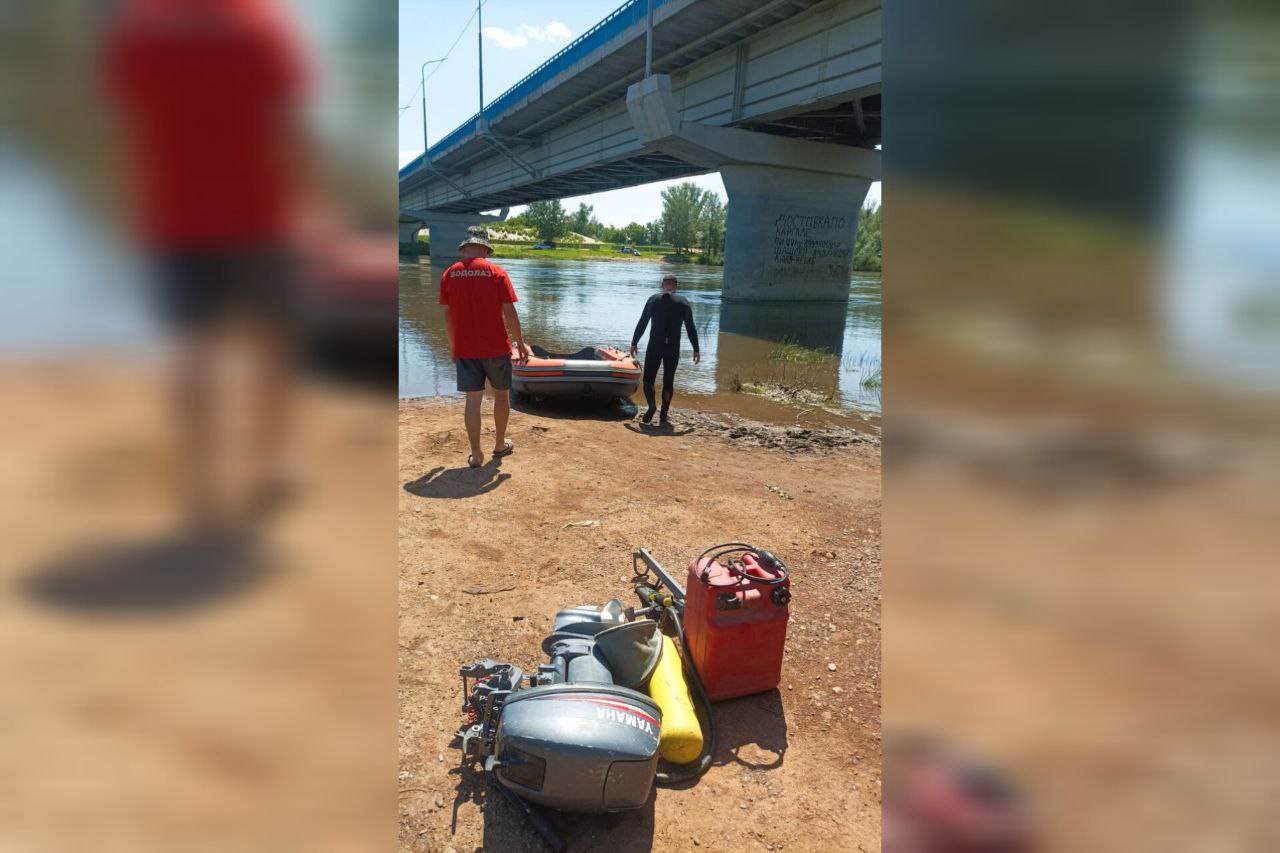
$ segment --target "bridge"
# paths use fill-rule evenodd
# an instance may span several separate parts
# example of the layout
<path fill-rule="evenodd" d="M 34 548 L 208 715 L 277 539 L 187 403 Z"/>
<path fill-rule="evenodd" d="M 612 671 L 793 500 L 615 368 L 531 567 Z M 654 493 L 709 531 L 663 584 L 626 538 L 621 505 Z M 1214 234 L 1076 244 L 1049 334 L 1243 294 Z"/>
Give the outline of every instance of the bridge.
<path fill-rule="evenodd" d="M 449 259 L 469 224 L 503 219 L 510 206 L 719 171 L 729 195 L 724 298 L 744 301 L 845 300 L 857 217 L 870 183 L 879 179 L 881 13 L 879 0 L 654 0 L 650 54 L 649 0 L 630 0 L 399 171 L 401 239 L 408 242 L 424 224 L 431 228 L 433 258 Z"/>

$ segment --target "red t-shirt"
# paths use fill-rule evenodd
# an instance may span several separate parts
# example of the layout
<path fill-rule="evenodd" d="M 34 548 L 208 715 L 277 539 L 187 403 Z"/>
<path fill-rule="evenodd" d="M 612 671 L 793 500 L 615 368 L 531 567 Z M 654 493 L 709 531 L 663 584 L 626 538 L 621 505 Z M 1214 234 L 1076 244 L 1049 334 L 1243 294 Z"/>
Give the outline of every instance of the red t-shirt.
<path fill-rule="evenodd" d="M 121 110 L 134 168 L 134 180 L 143 237 L 164 248 L 211 248 L 279 241 L 289 230 L 293 199 L 294 113 L 307 76 L 289 26 L 263 0 L 203 0 L 194 3 L 169 0 L 131 0 L 109 31 L 106 47 L 106 79 L 111 95 Z"/>
<path fill-rule="evenodd" d="M 483 258 L 464 258 L 451 266 L 442 274 L 439 302 L 449 307 L 449 320 L 453 338 L 453 358 L 491 358 L 507 356 L 512 349 L 502 316 L 503 305 L 518 301 L 510 280 L 505 270 Z"/>

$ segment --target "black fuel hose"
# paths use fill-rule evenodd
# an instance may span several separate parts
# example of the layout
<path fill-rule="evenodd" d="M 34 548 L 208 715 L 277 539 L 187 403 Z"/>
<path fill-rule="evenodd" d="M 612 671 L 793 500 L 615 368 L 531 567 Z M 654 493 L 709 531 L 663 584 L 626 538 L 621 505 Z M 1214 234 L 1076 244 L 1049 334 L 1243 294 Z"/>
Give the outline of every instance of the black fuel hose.
<path fill-rule="evenodd" d="M 772 577 L 766 578 L 746 574 L 730 559 L 727 566 L 729 571 L 741 579 L 768 586 L 780 585 L 789 577 L 789 571 L 783 562 L 772 554 L 751 544 L 740 542 L 727 542 L 709 547 L 695 559 L 693 566 L 701 566 L 703 560 L 708 559 L 713 563 L 718 561 L 723 557 L 739 554 L 754 554 L 764 567 L 774 573 Z M 705 575 L 702 579 L 706 581 Z"/>
<path fill-rule="evenodd" d="M 692 662 L 692 657 L 688 647 L 681 619 L 675 607 L 670 605 L 665 609 L 672 619 L 678 637 L 684 672 L 694 684 L 699 705 L 705 718 L 704 729 L 706 733 L 702 753 L 696 761 L 669 771 L 659 771 L 655 777 L 656 784 L 664 787 L 677 785 L 697 779 L 710 768 L 716 751 L 717 737 L 713 710 L 703 684 Z"/>

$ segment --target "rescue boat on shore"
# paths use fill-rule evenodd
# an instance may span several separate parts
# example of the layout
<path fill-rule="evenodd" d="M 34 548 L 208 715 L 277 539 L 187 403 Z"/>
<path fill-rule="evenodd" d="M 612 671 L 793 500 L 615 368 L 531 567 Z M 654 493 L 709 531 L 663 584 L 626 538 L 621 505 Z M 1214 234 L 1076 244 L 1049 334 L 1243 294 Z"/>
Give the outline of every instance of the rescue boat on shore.
<path fill-rule="evenodd" d="M 574 353 L 564 354 L 552 353 L 534 344 L 531 348 L 532 356 L 526 364 L 520 364 L 518 351 L 512 346 L 512 389 L 518 393 L 536 397 L 582 397 L 603 399 L 630 397 L 638 389 L 641 377 L 641 369 L 638 363 L 626 353 L 613 347 L 587 347 Z"/>

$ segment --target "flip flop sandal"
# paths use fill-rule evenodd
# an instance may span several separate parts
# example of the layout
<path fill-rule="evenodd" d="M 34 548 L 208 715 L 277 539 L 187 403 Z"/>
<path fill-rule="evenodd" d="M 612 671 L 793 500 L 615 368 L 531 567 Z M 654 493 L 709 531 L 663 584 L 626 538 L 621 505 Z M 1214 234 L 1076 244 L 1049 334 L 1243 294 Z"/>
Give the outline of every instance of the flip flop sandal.
<path fill-rule="evenodd" d="M 467 459 L 468 465 L 471 468 L 479 468 L 483 466 L 483 462 L 477 461 L 473 455 L 469 455 Z"/>
<path fill-rule="evenodd" d="M 501 450 L 497 450 L 493 451 L 492 456 L 495 458 L 502 457 L 511 454 L 514 450 L 514 443 L 509 439 L 504 439 L 504 448 Z"/>

